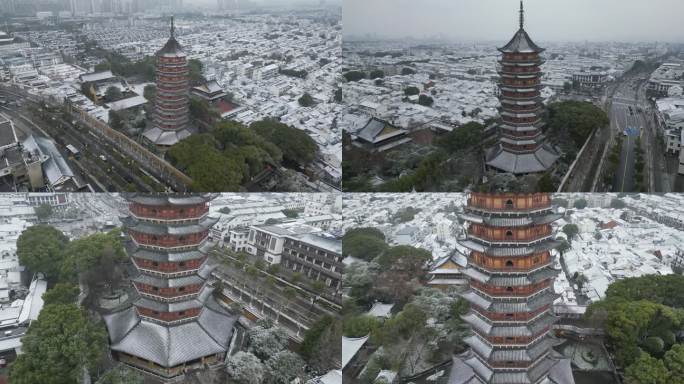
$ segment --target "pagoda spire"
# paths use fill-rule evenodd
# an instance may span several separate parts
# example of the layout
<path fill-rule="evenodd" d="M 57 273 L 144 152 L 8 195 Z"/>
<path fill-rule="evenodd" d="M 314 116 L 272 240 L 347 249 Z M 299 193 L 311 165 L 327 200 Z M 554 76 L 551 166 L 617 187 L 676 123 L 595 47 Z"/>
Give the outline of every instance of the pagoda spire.
<path fill-rule="evenodd" d="M 520 29 L 523 29 L 524 25 L 524 15 L 523 0 L 521 0 L 520 3 L 520 9 L 519 13 L 520 13 L 519 19 Z"/>
<path fill-rule="evenodd" d="M 170 32 L 171 38 L 174 38 L 175 30 L 174 20 L 174 16 L 171 16 L 171 23 Z"/>

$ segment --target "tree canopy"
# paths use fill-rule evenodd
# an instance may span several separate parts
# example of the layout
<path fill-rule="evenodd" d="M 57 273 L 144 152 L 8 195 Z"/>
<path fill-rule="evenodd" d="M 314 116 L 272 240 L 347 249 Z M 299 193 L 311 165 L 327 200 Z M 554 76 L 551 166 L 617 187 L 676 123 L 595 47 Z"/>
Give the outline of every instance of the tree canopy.
<path fill-rule="evenodd" d="M 480 145 L 483 139 L 484 131 L 484 126 L 475 122 L 470 122 L 462 126 L 456 128 L 439 138 L 435 143 L 439 146 L 450 152 L 454 152 L 471 149 Z"/>
<path fill-rule="evenodd" d="M 102 285 L 112 289 L 120 280 L 122 275 L 117 265 L 127 259 L 123 246 L 120 229 L 116 229 L 106 233 L 97 233 L 77 239 L 69 243 L 65 250 L 66 255 L 61 270 L 63 281 L 77 282 L 80 276 L 90 287 L 97 287 Z"/>
<path fill-rule="evenodd" d="M 267 378 L 266 383 L 273 384 L 288 384 L 298 378 L 303 382 L 307 377 L 305 370 L 305 362 L 296 354 L 287 350 L 283 350 L 274 354 L 266 361 L 267 373 Z"/>
<path fill-rule="evenodd" d="M 43 294 L 43 298 L 45 305 L 54 304 L 72 304 L 76 302 L 80 292 L 80 289 L 77 285 L 68 283 L 59 283 L 54 286 Z"/>
<path fill-rule="evenodd" d="M 343 76 L 348 82 L 352 82 L 361 80 L 362 79 L 366 78 L 366 73 L 362 71 L 349 71 L 345 73 L 344 72 Z"/>
<path fill-rule="evenodd" d="M 84 366 L 92 371 L 106 349 L 107 339 L 106 331 L 103 326 L 90 320 L 85 312 L 74 304 L 53 304 L 44 306 L 37 320 L 32 323 L 22 341 L 22 353 L 13 364 L 10 371 L 10 379 L 12 383 L 21 384 L 69 384 L 77 382 L 81 375 Z"/>
<path fill-rule="evenodd" d="M 404 94 L 407 96 L 418 95 L 420 92 L 419 88 L 418 88 L 414 86 L 411 86 L 404 89 Z"/>
<path fill-rule="evenodd" d="M 590 318 L 605 318 L 604 326 L 610 346 L 615 352 L 617 364 L 625 367 L 626 383 L 681 383 L 684 364 L 684 346 L 677 343 L 676 332 L 682 329 L 684 322 L 684 275 L 649 275 L 644 277 L 622 279 L 611 284 L 608 288 L 604 300 L 591 304 L 586 315 Z"/>
<path fill-rule="evenodd" d="M 429 107 L 434 103 L 434 99 L 431 97 L 424 94 L 419 95 L 418 104 Z"/>
<path fill-rule="evenodd" d="M 45 225 L 35 225 L 24 230 L 17 240 L 17 254 L 21 263 L 33 272 L 42 272 L 51 280 L 56 280 L 59 275 L 62 263 L 65 257 L 63 250 L 68 243 L 68 239 L 62 232 L 51 226 Z"/>
<path fill-rule="evenodd" d="M 588 205 L 587 201 L 584 199 L 576 199 L 573 205 L 574 208 L 579 209 L 583 209 L 587 207 Z"/>
<path fill-rule="evenodd" d="M 312 96 L 308 93 L 304 93 L 298 100 L 299 105 L 300 105 L 304 107 L 310 107 L 316 104 Z"/>
<path fill-rule="evenodd" d="M 346 232 L 342 240 L 343 254 L 346 256 L 350 256 L 368 261 L 373 259 L 388 248 L 387 244 L 385 242 L 383 233 L 377 229 L 373 228 L 354 228 Z"/>
<path fill-rule="evenodd" d="M 334 361 L 341 355 L 341 345 L 340 341 L 342 336 L 342 321 L 331 316 L 326 315 L 315 322 L 305 334 L 298 353 L 305 359 L 310 368 L 318 373 L 322 374 L 336 367 Z"/>
<path fill-rule="evenodd" d="M 239 384 L 262 384 L 265 374 L 265 366 L 256 356 L 249 352 L 239 351 L 227 359 L 226 364 L 226 369 L 228 374 L 233 380 Z"/>
<path fill-rule="evenodd" d="M 264 120 L 252 123 L 249 127 L 262 137 L 276 145 L 282 152 L 284 160 L 290 161 L 302 165 L 306 165 L 314 160 L 318 147 L 314 140 L 303 131 L 289 126 L 274 120 Z"/>
<path fill-rule="evenodd" d="M 189 175 L 193 179 L 192 190 L 201 191 L 233 191 L 270 166 L 274 166 L 281 162 L 285 164 L 304 166 L 314 160 L 318 147 L 314 140 L 303 131 L 286 125 L 275 120 L 266 120 L 253 123 L 249 128 L 237 122 L 218 122 L 209 133 L 193 135 L 172 146 L 166 154 L 172 164 Z"/>
<path fill-rule="evenodd" d="M 38 219 L 38 220 L 42 221 L 47 219 L 48 218 L 53 214 L 53 210 L 51 205 L 47 204 L 41 204 L 41 205 L 34 207 L 34 211 Z"/>
<path fill-rule="evenodd" d="M 573 224 L 566 224 L 562 229 L 565 234 L 567 235 L 568 239 L 568 240 L 572 240 L 579 232 L 579 229 L 577 225 Z"/>
<path fill-rule="evenodd" d="M 567 136 L 572 140 L 577 148 L 581 147 L 594 129 L 606 128 L 609 124 L 609 120 L 605 112 L 591 103 L 579 101 L 564 101 L 562 102 L 553 103 L 548 106 L 549 116 L 548 129 L 553 135 L 562 137 Z"/>

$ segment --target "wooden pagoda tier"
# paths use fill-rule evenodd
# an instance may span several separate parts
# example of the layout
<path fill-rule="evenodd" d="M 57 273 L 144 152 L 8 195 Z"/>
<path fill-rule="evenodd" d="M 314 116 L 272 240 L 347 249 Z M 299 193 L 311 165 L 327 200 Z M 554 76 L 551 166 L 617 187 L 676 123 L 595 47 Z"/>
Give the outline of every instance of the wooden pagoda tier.
<path fill-rule="evenodd" d="M 208 194 L 180 195 L 155 195 L 127 194 L 130 216 L 121 219 L 128 237 L 125 248 L 137 272 L 130 278 L 135 291 L 130 299 L 133 305 L 104 317 L 109 331 L 111 349 L 121 361 L 163 377 L 173 377 L 192 367 L 223 362 L 231 338 L 236 317 L 230 314 L 217 303 L 212 294 L 213 288 L 207 284 L 213 268 L 207 256 L 209 230 L 217 221 L 208 216 L 208 203 L 213 196 Z M 186 340 L 191 334 L 193 340 Z"/>
<path fill-rule="evenodd" d="M 471 326 L 473 334 L 464 340 L 471 348 L 466 354 L 455 357 L 449 383 L 498 383 L 521 384 L 548 383 L 573 383 L 569 363 L 560 358 L 552 348 L 555 342 L 550 333 L 552 325 L 557 319 L 552 312 L 552 303 L 559 296 L 554 292 L 553 283 L 559 271 L 554 268 L 555 258 L 551 251 L 560 244 L 553 239 L 552 223 L 562 217 L 554 211 L 549 194 L 494 194 L 472 193 L 461 217 L 467 224 L 466 236 L 458 242 L 469 250 L 468 265 L 462 272 L 468 281 L 468 290 L 460 295 L 470 303 L 470 310 L 461 318 Z"/>
<path fill-rule="evenodd" d="M 180 44 L 175 38 L 175 29 L 172 17 L 171 22 L 171 36 L 165 45 L 156 54 L 156 97 L 154 101 L 154 111 L 152 115 L 154 126 L 143 133 L 146 138 L 157 145 L 170 146 L 190 135 L 189 127 L 189 107 L 190 101 L 189 96 L 190 86 L 188 60 Z"/>
<path fill-rule="evenodd" d="M 526 174 L 546 171 L 556 160 L 559 155 L 546 144 L 545 137 L 542 130 L 544 123 L 543 119 L 544 109 L 540 93 L 542 73 L 540 67 L 545 62 L 540 55 L 544 50 L 535 44 L 524 29 L 521 16 L 521 27 L 505 47 L 498 48 L 502 55 L 498 62 L 500 111 L 501 120 L 498 127 L 499 143 L 487 152 L 487 165 L 495 169 L 516 174 Z"/>

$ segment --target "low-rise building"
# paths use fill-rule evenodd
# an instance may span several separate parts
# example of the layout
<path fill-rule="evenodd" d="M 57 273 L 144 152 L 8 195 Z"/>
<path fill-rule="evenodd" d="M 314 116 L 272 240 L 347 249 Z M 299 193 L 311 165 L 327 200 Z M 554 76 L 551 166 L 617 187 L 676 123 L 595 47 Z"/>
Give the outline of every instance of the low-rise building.
<path fill-rule="evenodd" d="M 605 87 L 609 80 L 609 76 L 608 73 L 601 71 L 600 72 L 594 71 L 590 71 L 586 72 L 581 72 L 573 73 L 572 78 L 573 83 L 574 83 L 581 87 L 588 88 L 600 88 Z"/>
<path fill-rule="evenodd" d="M 262 258 L 270 264 L 280 264 L 291 270 L 302 274 L 313 280 L 323 281 L 326 285 L 335 289 L 340 289 L 343 267 L 341 249 L 341 240 L 335 238 L 331 235 L 313 226 L 296 222 L 271 225 L 253 226 L 249 227 L 249 233 L 245 250 L 249 253 Z"/>
<path fill-rule="evenodd" d="M 365 149 L 371 152 L 382 152 L 406 143 L 411 141 L 411 138 L 407 136 L 408 131 L 397 127 L 386 121 L 375 118 L 371 118 L 356 134 L 352 135 L 353 144 L 357 146 Z"/>

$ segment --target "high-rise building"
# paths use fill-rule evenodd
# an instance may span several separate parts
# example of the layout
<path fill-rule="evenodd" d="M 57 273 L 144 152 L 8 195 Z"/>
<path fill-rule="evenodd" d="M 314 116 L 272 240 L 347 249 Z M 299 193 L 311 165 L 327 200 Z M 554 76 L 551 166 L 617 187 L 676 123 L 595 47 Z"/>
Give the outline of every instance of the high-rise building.
<path fill-rule="evenodd" d="M 165 378 L 175 377 L 187 371 L 222 364 L 234 332 L 234 327 L 237 317 L 230 314 L 217 302 L 212 293 L 213 289 L 207 284 L 212 268 L 207 255 L 209 230 L 216 221 L 208 216 L 208 202 L 213 198 L 210 194 L 156 195 L 131 194 L 126 196 L 129 206 L 130 215 L 122 220 L 128 236 L 126 250 L 137 272 L 132 281 L 135 291 L 132 306 L 104 317 L 109 334 L 112 353 L 121 362 Z"/>
<path fill-rule="evenodd" d="M 471 348 L 465 353 L 455 357 L 448 384 L 469 383 L 574 384 L 570 361 L 552 349 L 555 340 L 549 333 L 556 318 L 552 312 L 552 303 L 558 296 L 554 291 L 554 280 L 558 272 L 553 266 L 555 258 L 550 251 L 560 243 L 553 239 L 551 223 L 561 217 L 553 211 L 550 194 L 499 194 L 471 193 L 462 217 L 468 224 L 465 237 L 458 242 L 469 250 L 467 268 L 462 271 L 468 280 L 469 289 L 461 296 L 470 303 L 470 311 L 462 317 L 471 326 L 473 334 L 464 340 Z"/>
<path fill-rule="evenodd" d="M 192 132 L 188 129 L 189 117 L 189 69 L 186 55 L 183 51 L 181 46 L 175 38 L 175 29 L 173 16 L 171 20 L 170 38 L 161 50 L 156 53 L 157 62 L 156 75 L 156 84 L 157 88 L 153 118 L 154 126 L 143 133 L 144 138 L 157 145 L 168 147 L 189 136 Z"/>
<path fill-rule="evenodd" d="M 499 141 L 497 145 L 487 150 L 486 163 L 488 167 L 504 172 L 516 174 L 526 174 L 543 172 L 549 169 L 560 155 L 547 144 L 542 129 L 544 125 L 543 115 L 544 108 L 540 94 L 542 73 L 540 67 L 544 61 L 540 55 L 545 50 L 535 44 L 524 29 L 524 13 L 522 0 L 520 6 L 520 28 L 509 42 L 503 47 L 498 49 L 502 54 L 498 65 L 500 97 L 501 105 L 500 109 L 501 119 L 498 129 L 499 133 Z"/>

